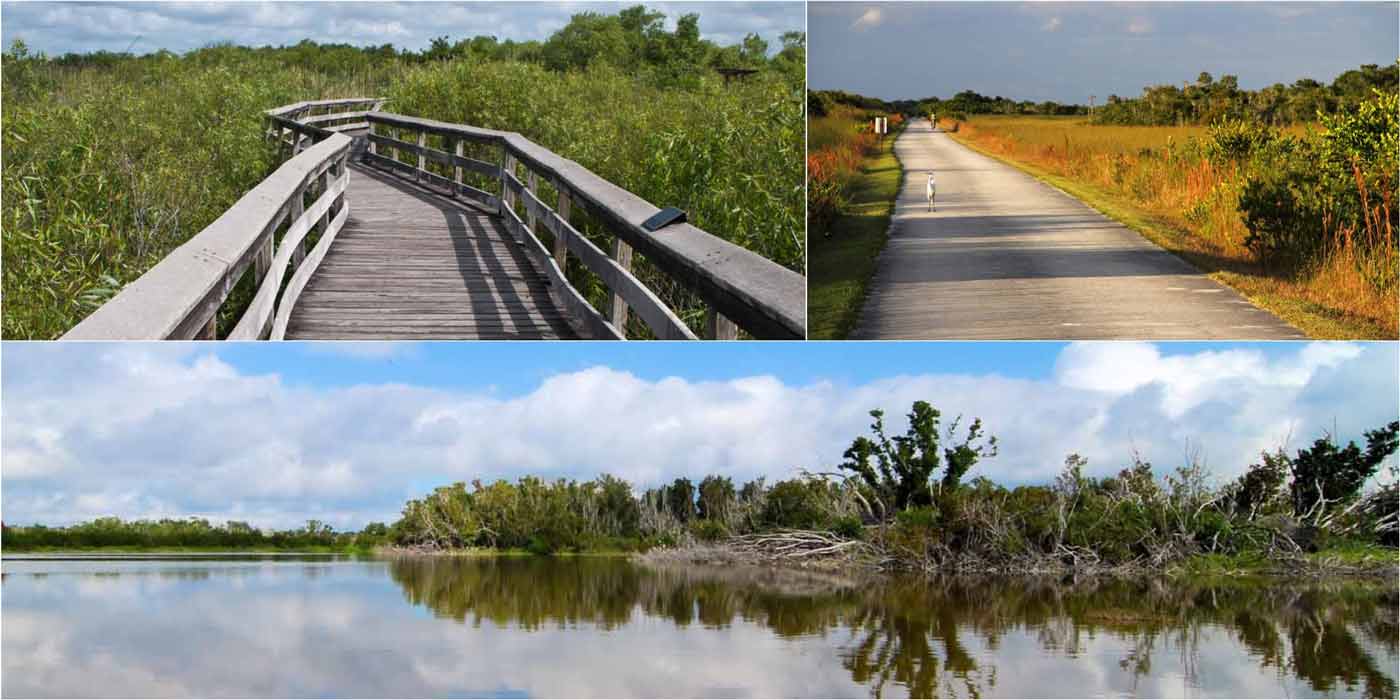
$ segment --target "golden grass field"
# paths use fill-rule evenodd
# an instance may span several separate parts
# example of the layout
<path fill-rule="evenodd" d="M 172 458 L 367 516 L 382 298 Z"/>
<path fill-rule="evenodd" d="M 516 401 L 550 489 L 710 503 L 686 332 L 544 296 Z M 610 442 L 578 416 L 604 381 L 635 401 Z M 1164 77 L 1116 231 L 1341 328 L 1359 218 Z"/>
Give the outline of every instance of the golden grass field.
<path fill-rule="evenodd" d="M 1381 261 L 1358 258 L 1348 238 L 1322 259 L 1301 270 L 1268 270 L 1244 244 L 1248 231 L 1236 205 L 1247 175 L 1236 165 L 1217 166 L 1202 155 L 1202 145 L 1210 136 L 1205 126 L 1100 126 L 1089 124 L 1087 117 L 977 116 L 961 124 L 953 137 L 981 151 L 1019 165 L 1146 234 L 1153 241 L 1182 256 L 1217 279 L 1242 291 L 1256 303 L 1280 315 L 1314 338 L 1395 338 L 1397 334 L 1397 285 L 1382 289 L 1367 281 L 1363 268 L 1379 264 L 1393 271 L 1396 253 L 1391 245 Z M 1288 131 L 1301 136 L 1317 126 L 1294 126 Z"/>

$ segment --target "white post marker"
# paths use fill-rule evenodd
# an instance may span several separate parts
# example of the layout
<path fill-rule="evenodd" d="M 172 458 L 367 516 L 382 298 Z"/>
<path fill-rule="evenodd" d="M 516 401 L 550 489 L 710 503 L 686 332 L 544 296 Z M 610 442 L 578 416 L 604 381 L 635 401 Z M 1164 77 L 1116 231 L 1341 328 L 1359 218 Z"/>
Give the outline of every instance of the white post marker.
<path fill-rule="evenodd" d="M 936 185 L 933 171 L 931 170 L 927 174 L 926 191 L 926 195 L 928 203 L 928 211 L 933 211 L 935 202 L 936 190 Z"/>

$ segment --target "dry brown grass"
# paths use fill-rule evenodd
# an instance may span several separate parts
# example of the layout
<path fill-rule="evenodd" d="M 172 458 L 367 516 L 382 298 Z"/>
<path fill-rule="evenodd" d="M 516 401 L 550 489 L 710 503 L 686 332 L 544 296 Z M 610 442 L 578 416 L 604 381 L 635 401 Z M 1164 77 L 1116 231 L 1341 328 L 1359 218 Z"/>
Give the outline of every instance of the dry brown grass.
<path fill-rule="evenodd" d="M 1368 219 L 1357 226 L 1330 231 L 1330 249 L 1314 263 L 1291 270 L 1268 269 L 1244 243 L 1249 233 L 1237 207 L 1245 176 L 1235 164 L 1217 165 L 1200 155 L 1199 144 L 1209 136 L 1206 126 L 1152 127 L 1090 125 L 1084 117 L 1053 118 L 980 116 L 962 124 L 954 137 L 983 151 L 1088 188 L 1074 192 L 1113 215 L 1115 209 L 1133 210 L 1119 219 L 1143 219 L 1152 225 L 1136 226 L 1154 240 L 1293 323 L 1313 337 L 1397 337 L 1397 287 L 1393 282 L 1397 263 L 1394 231 L 1389 227 L 1390 197 L 1370 197 Z M 1289 130 L 1300 135 L 1315 127 L 1299 126 Z M 1388 274 L 1390 284 L 1376 284 Z"/>

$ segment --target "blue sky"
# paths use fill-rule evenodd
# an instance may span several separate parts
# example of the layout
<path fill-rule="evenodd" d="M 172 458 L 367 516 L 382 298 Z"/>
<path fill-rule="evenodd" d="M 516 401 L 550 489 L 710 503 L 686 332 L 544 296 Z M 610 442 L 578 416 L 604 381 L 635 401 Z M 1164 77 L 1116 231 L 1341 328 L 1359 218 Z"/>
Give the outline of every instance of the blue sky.
<path fill-rule="evenodd" d="M 547 376 L 605 365 L 653 381 L 676 375 L 692 381 L 722 381 L 754 375 L 772 375 L 789 384 L 805 384 L 817 381 L 858 384 L 897 374 L 950 372 L 998 375 L 1026 379 L 1043 379 L 1052 375 L 1057 357 L 1068 343 L 988 343 L 972 346 L 961 343 L 861 343 L 859 348 L 847 344 L 790 342 L 753 344 L 559 343 L 487 343 L 467 350 L 456 343 L 394 343 L 294 344 L 279 352 L 268 352 L 262 344 L 235 344 L 217 355 L 239 371 L 254 374 L 279 372 L 288 384 L 330 388 L 369 383 L 404 383 L 473 390 L 491 389 L 501 395 L 514 396 L 533 389 Z M 1277 343 L 1202 343 L 1166 343 L 1158 346 L 1164 356 L 1183 356 L 1211 350 L 1251 349 L 1270 357 L 1285 356 L 1291 348 Z"/>
<path fill-rule="evenodd" d="M 1194 80 L 1200 72 L 1237 75 L 1242 87 L 1252 89 L 1309 77 L 1328 83 L 1339 73 L 1369 62 L 1385 66 L 1400 55 L 1400 4 L 1389 2 L 1280 3 L 1276 2 L 1046 3 L 974 2 L 886 3 L 812 2 L 809 11 L 809 85 L 814 89 L 841 89 L 887 99 L 946 97 L 965 89 L 1017 99 L 1086 103 L 1089 95 L 1097 95 L 1100 105 L 1108 95 L 1137 96 L 1144 86 Z"/>
<path fill-rule="evenodd" d="M 846 343 L 731 344 L 515 343 L 3 344 L 0 515 L 8 522 L 64 523 L 105 515 L 152 517 L 196 515 L 281 527 L 317 518 L 345 528 L 394 518 L 403 502 L 444 483 L 535 475 L 579 479 L 611 472 L 642 488 L 685 477 L 789 478 L 802 469 L 830 470 L 852 438 L 865 432 L 870 408 L 885 408 L 896 432 L 913 400 L 929 400 L 948 415 L 979 416 L 1000 441 L 1001 455 L 977 468 L 979 473 L 1010 484 L 1049 481 L 1071 451 L 1090 458 L 1090 474 L 1116 473 L 1135 450 L 1165 469 L 1197 451 L 1220 480 L 1236 476 L 1264 449 L 1301 446 L 1328 429 L 1349 440 L 1397 416 L 1397 346 L 1393 343 Z"/>
<path fill-rule="evenodd" d="M 6 47 L 20 37 L 34 50 L 55 54 L 101 50 L 147 53 L 163 48 L 179 53 L 220 41 L 256 46 L 293 44 L 307 37 L 320 42 L 371 45 L 391 43 L 400 48 L 419 50 L 427 47 L 432 38 L 445 35 L 454 38 L 492 34 L 500 39 L 543 40 L 566 24 L 572 15 L 588 11 L 614 13 L 638 2 L 433 2 L 202 2 L 180 3 L 140 2 L 0 2 L 0 34 Z M 686 13 L 699 13 L 701 36 L 722 45 L 738 44 L 747 33 L 757 33 L 769 42 L 771 52 L 780 48 L 780 34 L 804 28 L 804 11 L 802 2 L 656 2 L 643 4 L 667 15 L 667 28 L 674 29 L 676 19 Z"/>

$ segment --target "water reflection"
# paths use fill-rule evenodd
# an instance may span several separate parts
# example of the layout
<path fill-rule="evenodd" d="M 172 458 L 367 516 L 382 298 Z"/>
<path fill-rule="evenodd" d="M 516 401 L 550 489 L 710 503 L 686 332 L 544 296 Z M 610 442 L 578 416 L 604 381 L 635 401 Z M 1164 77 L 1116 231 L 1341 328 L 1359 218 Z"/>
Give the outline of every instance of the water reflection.
<path fill-rule="evenodd" d="M 305 695 L 832 696 L 1043 696 L 1064 695 L 1397 696 L 1397 597 L 1394 583 L 1243 583 L 1185 586 L 1156 581 L 1056 581 L 1040 579 L 870 580 L 783 571 L 646 566 L 614 559 L 467 558 L 299 562 L 9 562 L 4 563 L 3 695 L 301 696 Z"/>

